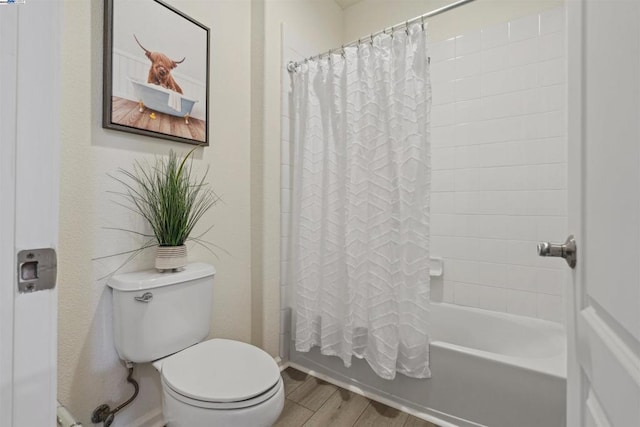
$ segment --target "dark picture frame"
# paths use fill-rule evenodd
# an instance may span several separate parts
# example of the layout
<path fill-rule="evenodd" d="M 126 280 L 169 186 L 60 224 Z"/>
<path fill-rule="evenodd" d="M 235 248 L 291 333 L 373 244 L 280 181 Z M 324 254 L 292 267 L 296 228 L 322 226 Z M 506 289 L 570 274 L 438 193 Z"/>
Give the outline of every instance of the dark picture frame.
<path fill-rule="evenodd" d="M 190 144 L 209 146 L 209 100 L 210 28 L 160 0 L 104 0 L 103 103 L 103 127 L 110 129 Z"/>

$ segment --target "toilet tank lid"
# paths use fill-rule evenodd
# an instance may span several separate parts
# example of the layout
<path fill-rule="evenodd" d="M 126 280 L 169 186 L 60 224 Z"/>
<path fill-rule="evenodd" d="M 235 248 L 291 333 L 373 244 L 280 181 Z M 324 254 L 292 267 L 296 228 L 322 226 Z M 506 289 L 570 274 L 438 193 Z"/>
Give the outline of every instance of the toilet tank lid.
<path fill-rule="evenodd" d="M 113 289 L 125 292 L 147 290 L 203 278 L 215 275 L 216 271 L 212 265 L 204 263 L 190 263 L 182 271 L 161 273 L 154 269 L 114 275 L 108 280 L 107 285 Z"/>

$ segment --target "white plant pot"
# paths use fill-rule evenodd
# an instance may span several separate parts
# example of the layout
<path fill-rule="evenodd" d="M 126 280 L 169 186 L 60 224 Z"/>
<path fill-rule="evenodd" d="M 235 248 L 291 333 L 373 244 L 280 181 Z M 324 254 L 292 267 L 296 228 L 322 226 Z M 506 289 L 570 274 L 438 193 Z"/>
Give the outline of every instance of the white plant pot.
<path fill-rule="evenodd" d="M 185 244 L 180 246 L 158 246 L 157 249 L 155 261 L 155 268 L 159 270 L 173 270 L 180 269 L 187 265 L 187 249 Z"/>

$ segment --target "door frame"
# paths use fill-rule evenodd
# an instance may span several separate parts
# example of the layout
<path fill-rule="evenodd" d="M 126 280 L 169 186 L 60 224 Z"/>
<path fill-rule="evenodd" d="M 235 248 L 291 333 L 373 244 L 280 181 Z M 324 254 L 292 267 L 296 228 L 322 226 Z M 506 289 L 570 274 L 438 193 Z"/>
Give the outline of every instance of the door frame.
<path fill-rule="evenodd" d="M 57 289 L 20 294 L 17 290 L 17 253 L 24 249 L 57 248 L 59 199 L 60 93 L 60 66 L 62 22 L 62 2 L 58 0 L 31 0 L 25 4 L 5 5 L 0 10 L 0 32 L 2 39 L 0 50 L 0 61 L 3 65 L 0 75 L 0 141 L 0 189 L 2 196 L 0 209 L 0 425 L 19 427 L 55 424 L 57 401 Z M 41 77 L 43 68 L 47 71 L 46 78 Z"/>
<path fill-rule="evenodd" d="M 17 63 L 12 66 L 0 66 L 0 91 L 3 95 L 0 99 L 0 156 L 0 193 L 2 200 L 0 204 L 0 367 L 0 425 L 12 426 L 13 400 L 13 337 L 15 277 L 13 273 L 15 262 L 15 177 L 16 111 Z M 17 51 L 17 8 L 7 8 L 0 10 L 0 63 L 7 64 Z"/>
<path fill-rule="evenodd" d="M 580 403 L 587 397 L 583 395 L 583 380 L 577 357 L 577 315 L 584 306 L 582 289 L 583 277 L 583 258 L 579 247 L 585 247 L 583 223 L 584 202 L 583 189 L 584 178 L 583 139 L 583 75 L 584 71 L 583 60 L 584 35 L 583 30 L 583 0 L 566 0 L 567 32 L 566 50 L 567 54 L 567 97 L 568 197 L 568 216 L 569 232 L 574 235 L 578 246 L 576 267 L 567 277 L 565 292 L 566 326 L 567 334 L 567 426 L 583 426 L 583 416 Z"/>

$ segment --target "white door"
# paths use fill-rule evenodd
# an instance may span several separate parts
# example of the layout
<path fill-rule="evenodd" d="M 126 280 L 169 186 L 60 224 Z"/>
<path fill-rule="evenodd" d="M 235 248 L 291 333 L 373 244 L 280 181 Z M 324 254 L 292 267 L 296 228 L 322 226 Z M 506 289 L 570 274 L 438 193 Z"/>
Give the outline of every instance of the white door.
<path fill-rule="evenodd" d="M 568 294 L 569 306 L 568 333 L 569 337 L 568 422 L 569 427 L 597 426 L 640 427 L 640 0 L 569 0 L 568 4 L 569 100 L 569 223 L 578 243 L 578 260 Z"/>
<path fill-rule="evenodd" d="M 60 58 L 61 2 L 54 0 L 30 0 L 25 4 L 0 5 L 0 427 L 55 427 L 56 397 L 56 363 L 57 293 L 55 289 L 22 293 L 18 291 L 18 251 L 44 248 L 56 248 L 58 223 L 59 113 L 60 104 L 59 63 Z M 22 285 L 35 288 L 43 285 L 50 270 L 47 261 L 39 258 L 38 252 L 33 252 L 28 262 L 32 269 L 23 273 Z M 44 280 L 30 277 L 29 272 Z"/>

